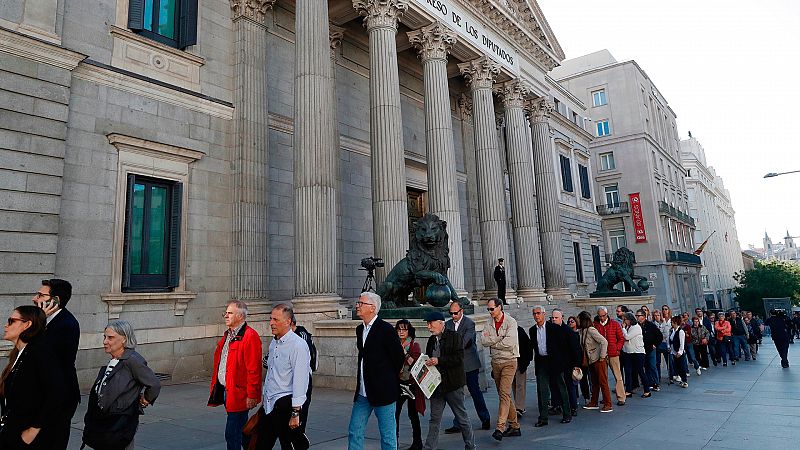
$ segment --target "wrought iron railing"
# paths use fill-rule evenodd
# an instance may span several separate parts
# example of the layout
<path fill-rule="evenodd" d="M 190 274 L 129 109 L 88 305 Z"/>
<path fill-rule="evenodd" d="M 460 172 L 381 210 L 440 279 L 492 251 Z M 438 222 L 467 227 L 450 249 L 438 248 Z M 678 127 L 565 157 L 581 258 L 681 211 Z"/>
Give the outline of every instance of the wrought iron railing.
<path fill-rule="evenodd" d="M 600 205 L 599 204 L 596 208 L 599 215 L 603 215 L 624 214 L 630 212 L 629 203 L 627 202 L 618 202 L 614 204 Z"/>

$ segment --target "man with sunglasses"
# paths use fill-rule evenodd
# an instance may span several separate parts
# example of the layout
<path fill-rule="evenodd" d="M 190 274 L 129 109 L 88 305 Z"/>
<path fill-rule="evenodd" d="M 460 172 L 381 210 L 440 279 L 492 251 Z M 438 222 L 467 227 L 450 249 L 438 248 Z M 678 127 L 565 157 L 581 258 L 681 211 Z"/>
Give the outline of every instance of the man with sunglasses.
<path fill-rule="evenodd" d="M 72 286 L 67 280 L 54 278 L 41 281 L 42 285 L 34 295 L 32 299 L 33 303 L 43 309 L 47 317 L 47 323 L 43 338 L 46 347 L 50 349 L 65 377 L 65 384 L 67 388 L 66 403 L 58 413 L 58 419 L 54 421 L 53 436 L 53 449 L 63 449 L 67 448 L 70 432 L 71 420 L 80 402 L 80 393 L 75 365 L 80 335 L 80 325 L 74 316 L 66 307 L 71 298 Z"/>
<path fill-rule="evenodd" d="M 489 347 L 492 370 L 492 377 L 495 382 L 499 398 L 499 408 L 496 428 L 492 436 L 495 440 L 500 441 L 505 437 L 521 436 L 520 427 L 514 403 L 511 397 L 511 387 L 517 368 L 517 359 L 520 355 L 518 341 L 517 323 L 515 319 L 503 312 L 503 304 L 499 299 L 493 298 L 487 301 L 487 309 L 492 319 L 482 331 L 481 342 L 484 347 Z"/>
<path fill-rule="evenodd" d="M 463 363 L 466 376 L 466 384 L 470 393 L 477 414 L 481 421 L 481 430 L 491 430 L 490 415 L 479 385 L 479 372 L 481 368 L 481 362 L 478 354 L 475 325 L 474 321 L 464 314 L 463 306 L 457 302 L 452 302 L 449 308 L 450 319 L 445 322 L 445 329 L 457 332 L 461 338 L 464 351 Z M 462 433 L 454 417 L 453 426 L 445 430 L 446 434 Z"/>

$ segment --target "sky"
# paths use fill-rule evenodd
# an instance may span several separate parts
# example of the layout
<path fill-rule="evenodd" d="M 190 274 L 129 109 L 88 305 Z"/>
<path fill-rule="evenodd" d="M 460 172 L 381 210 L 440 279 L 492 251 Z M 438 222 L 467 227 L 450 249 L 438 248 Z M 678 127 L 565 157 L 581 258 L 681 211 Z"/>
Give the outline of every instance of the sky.
<path fill-rule="evenodd" d="M 800 237 L 800 172 L 764 179 L 766 173 L 800 170 L 800 7 L 796 0 L 770 0 L 758 2 L 739 0 L 616 0 L 604 2 L 584 0 L 537 0 L 567 59 L 606 49 L 619 61 L 636 60 L 658 88 L 676 114 L 681 139 L 687 138 L 689 130 L 705 149 L 707 161 L 723 179 L 735 209 L 738 237 L 743 250 L 750 244 L 760 247 L 765 230 L 775 243 L 789 232 Z"/>

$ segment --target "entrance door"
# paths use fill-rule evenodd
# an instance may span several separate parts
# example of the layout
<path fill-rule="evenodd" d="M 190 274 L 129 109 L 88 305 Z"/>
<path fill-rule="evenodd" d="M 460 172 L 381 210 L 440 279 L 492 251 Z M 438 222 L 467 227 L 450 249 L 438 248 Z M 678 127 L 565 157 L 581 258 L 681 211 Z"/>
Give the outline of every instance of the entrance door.
<path fill-rule="evenodd" d="M 427 209 L 425 199 L 425 191 L 415 189 L 411 188 L 407 188 L 408 227 L 409 231 L 409 244 L 413 238 L 413 224 L 424 216 Z M 425 289 L 421 287 L 414 289 L 413 294 L 414 298 L 419 302 L 423 302 L 425 295 Z"/>

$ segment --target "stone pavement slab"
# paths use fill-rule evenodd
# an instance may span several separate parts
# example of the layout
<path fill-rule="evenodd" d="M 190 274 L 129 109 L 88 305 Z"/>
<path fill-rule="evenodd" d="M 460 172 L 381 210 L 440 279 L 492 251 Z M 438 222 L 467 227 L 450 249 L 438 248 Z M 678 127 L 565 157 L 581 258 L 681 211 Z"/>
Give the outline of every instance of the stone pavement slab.
<path fill-rule="evenodd" d="M 692 375 L 687 389 L 663 383 L 661 392 L 655 392 L 649 400 L 633 396 L 623 407 L 614 406 L 614 412 L 607 414 L 581 409 L 571 424 L 562 424 L 554 417 L 546 427 L 533 428 L 536 418 L 536 386 L 531 373 L 528 383 L 527 414 L 521 418 L 522 436 L 497 442 L 491 438 L 491 431 L 475 431 L 478 448 L 499 449 L 563 449 L 570 448 L 593 449 L 713 449 L 717 448 L 766 449 L 798 448 L 800 437 L 800 344 L 790 346 L 790 369 L 782 369 L 774 347 L 770 340 L 765 340 L 757 361 L 741 362 L 734 366 L 711 368 L 700 376 Z M 224 449 L 225 409 L 207 407 L 208 389 L 207 381 L 165 386 L 157 402 L 142 416 L 135 447 L 139 449 L 176 450 Z M 347 450 L 347 431 L 353 392 L 315 388 L 307 432 L 313 449 Z M 79 449 L 87 396 L 83 397 L 83 403 L 74 417 L 70 449 Z M 368 424 L 365 445 L 366 450 L 380 449 L 377 425 L 373 416 Z M 463 449 L 460 435 L 441 435 L 439 449 Z M 401 450 L 410 446 L 411 428 L 405 413 L 401 417 Z M 491 388 L 484 394 L 491 414 L 495 418 L 498 402 L 496 392 Z M 442 422 L 447 426 L 452 422 L 452 414 L 447 408 Z M 467 397 L 467 409 L 478 426 L 471 400 Z M 424 439 L 427 429 L 428 415 L 421 417 Z"/>

